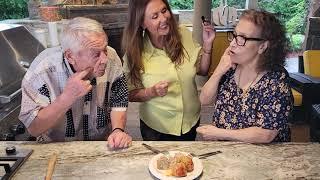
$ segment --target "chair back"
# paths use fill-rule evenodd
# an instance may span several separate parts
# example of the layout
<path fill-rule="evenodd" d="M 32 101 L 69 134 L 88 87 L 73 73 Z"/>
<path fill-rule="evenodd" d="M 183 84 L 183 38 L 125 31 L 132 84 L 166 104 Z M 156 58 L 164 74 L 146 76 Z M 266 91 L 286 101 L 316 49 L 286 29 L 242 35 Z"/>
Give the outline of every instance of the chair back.
<path fill-rule="evenodd" d="M 305 74 L 313 77 L 320 78 L 320 50 L 308 50 L 303 53 L 304 68 L 304 72 Z"/>

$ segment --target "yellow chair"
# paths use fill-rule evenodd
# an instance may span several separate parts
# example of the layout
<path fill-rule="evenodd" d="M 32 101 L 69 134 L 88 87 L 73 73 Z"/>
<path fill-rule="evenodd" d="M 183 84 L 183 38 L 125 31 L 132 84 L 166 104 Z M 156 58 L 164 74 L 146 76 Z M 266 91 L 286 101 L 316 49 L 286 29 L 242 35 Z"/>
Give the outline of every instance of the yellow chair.
<path fill-rule="evenodd" d="M 292 117 L 296 120 L 309 121 L 310 119 L 310 112 L 312 104 L 320 104 L 320 50 L 308 50 L 303 53 L 303 57 L 304 73 L 290 73 L 291 83 L 294 100 L 295 111 L 294 116 L 298 114 L 297 112 L 301 112 L 302 116 L 298 117 Z"/>
<path fill-rule="evenodd" d="M 305 60 L 304 62 L 304 66 L 305 74 L 316 78 L 320 78 L 320 50 L 310 50 L 304 52 L 303 56 Z M 311 141 L 320 142 L 320 103 L 318 104 L 316 104 L 312 105 L 311 113 L 310 126 L 310 139 Z"/>
<path fill-rule="evenodd" d="M 298 107 L 299 105 L 299 107 L 302 106 L 302 94 L 300 93 L 296 90 L 292 88 L 292 90 L 291 88 L 294 100 L 294 106 Z"/>
<path fill-rule="evenodd" d="M 304 73 L 307 75 L 312 76 L 310 77 L 320 78 L 320 50 L 308 50 L 303 53 L 304 65 Z"/>
<path fill-rule="evenodd" d="M 213 73 L 215 69 L 219 63 L 221 58 L 225 51 L 225 49 L 227 49 L 230 43 L 228 40 L 227 32 L 216 32 L 216 36 L 214 41 L 213 44 L 211 58 L 211 62 L 208 74 L 209 75 L 211 76 Z"/>

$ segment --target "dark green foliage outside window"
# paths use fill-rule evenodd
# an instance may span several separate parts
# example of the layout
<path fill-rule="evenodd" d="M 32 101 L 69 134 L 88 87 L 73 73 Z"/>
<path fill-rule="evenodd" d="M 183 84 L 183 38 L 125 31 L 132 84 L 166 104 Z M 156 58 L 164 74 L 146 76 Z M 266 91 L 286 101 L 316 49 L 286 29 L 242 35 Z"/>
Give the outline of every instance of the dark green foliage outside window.
<path fill-rule="evenodd" d="M 0 20 L 9 19 L 15 19 L 28 17 L 27 2 L 27 0 L 0 0 Z"/>

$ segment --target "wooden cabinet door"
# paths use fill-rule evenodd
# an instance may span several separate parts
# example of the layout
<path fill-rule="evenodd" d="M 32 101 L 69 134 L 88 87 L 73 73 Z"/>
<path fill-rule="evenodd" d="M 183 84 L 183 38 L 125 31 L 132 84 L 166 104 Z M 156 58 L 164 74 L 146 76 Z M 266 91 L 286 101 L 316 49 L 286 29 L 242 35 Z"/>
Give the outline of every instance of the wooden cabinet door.
<path fill-rule="evenodd" d="M 216 32 L 216 36 L 214 41 L 213 44 L 211 60 L 211 66 L 210 64 L 209 74 L 207 75 L 211 76 L 218 64 L 225 50 L 229 45 L 230 42 L 228 41 L 227 36 L 227 32 Z"/>

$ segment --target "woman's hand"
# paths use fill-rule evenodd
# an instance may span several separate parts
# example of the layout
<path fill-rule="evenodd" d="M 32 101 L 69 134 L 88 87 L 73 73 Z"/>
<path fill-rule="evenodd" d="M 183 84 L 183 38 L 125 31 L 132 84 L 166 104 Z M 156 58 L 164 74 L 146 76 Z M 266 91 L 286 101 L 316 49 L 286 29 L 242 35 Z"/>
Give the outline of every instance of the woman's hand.
<path fill-rule="evenodd" d="M 219 131 L 220 129 L 215 126 L 211 125 L 203 125 L 205 126 L 201 126 L 196 129 L 197 133 L 199 133 L 201 137 L 202 135 L 203 140 L 208 140 L 215 141 L 220 139 L 221 137 L 219 135 Z"/>
<path fill-rule="evenodd" d="M 225 51 L 222 57 L 221 58 L 219 63 L 213 74 L 219 75 L 223 75 L 231 68 L 236 68 L 236 64 L 231 61 L 230 56 L 230 47 L 228 47 Z"/>
<path fill-rule="evenodd" d="M 215 39 L 215 34 L 216 36 L 214 28 L 210 23 L 206 22 L 204 22 L 203 24 L 202 22 L 203 28 L 203 47 L 206 52 L 211 52 L 212 47 L 214 39 Z"/>
<path fill-rule="evenodd" d="M 157 83 L 150 87 L 147 87 L 143 89 L 139 89 L 131 90 L 129 93 L 129 101 L 136 102 L 145 102 L 155 97 L 162 97 L 166 95 L 167 95 L 168 91 L 169 82 L 167 81 L 161 81 Z"/>
<path fill-rule="evenodd" d="M 153 86 L 151 88 L 151 92 L 153 97 L 159 96 L 162 97 L 166 95 L 168 91 L 169 82 L 167 81 L 161 81 L 159 82 Z"/>

